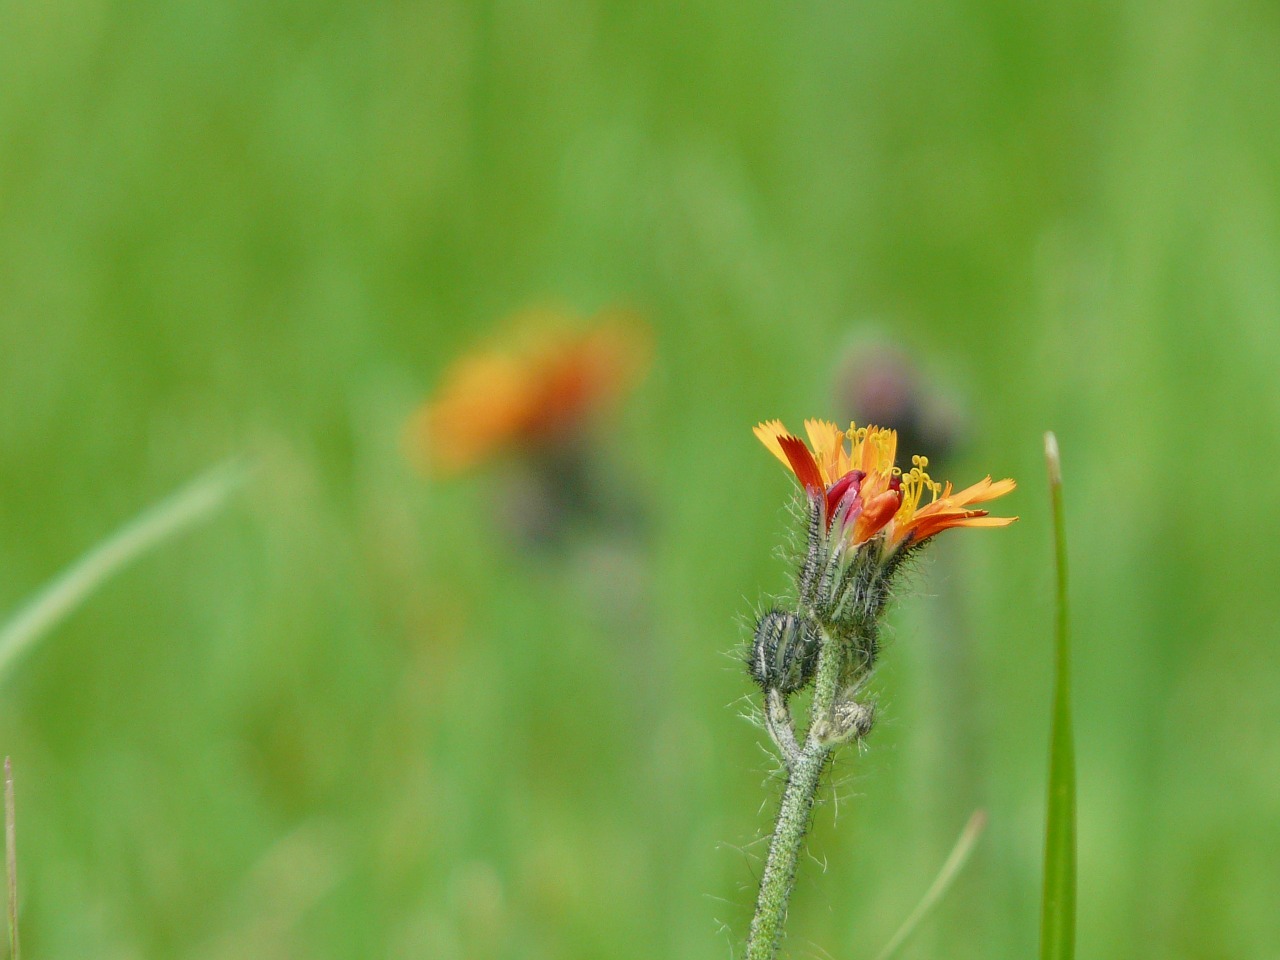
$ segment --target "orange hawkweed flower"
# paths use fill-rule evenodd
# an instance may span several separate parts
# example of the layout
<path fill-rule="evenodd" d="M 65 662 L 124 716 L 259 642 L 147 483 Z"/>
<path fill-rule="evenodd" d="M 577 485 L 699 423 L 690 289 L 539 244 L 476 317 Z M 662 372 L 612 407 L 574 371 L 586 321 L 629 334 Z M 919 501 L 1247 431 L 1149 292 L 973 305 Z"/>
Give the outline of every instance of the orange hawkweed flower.
<path fill-rule="evenodd" d="M 597 317 L 592 327 L 571 326 L 562 315 L 538 311 L 518 317 L 506 344 L 465 355 L 445 371 L 438 391 L 409 422 L 408 440 L 416 456 L 432 474 L 443 475 L 463 471 L 506 449 L 538 447 L 571 435 L 586 418 L 602 409 L 640 378 L 648 364 L 649 334 L 634 316 L 617 312 Z"/>
<path fill-rule="evenodd" d="M 852 423 L 846 432 L 827 420 L 805 420 L 808 444 L 788 431 L 778 419 L 755 426 L 754 434 L 796 477 L 810 499 L 820 511 L 828 533 L 835 529 L 844 543 L 854 548 L 882 534 L 885 551 L 891 553 L 919 543 L 951 527 L 994 527 L 1012 524 L 1017 517 L 992 517 L 974 505 L 994 500 L 1012 491 L 1016 485 L 1012 478 L 993 482 L 989 477 L 961 491 L 934 481 L 927 472 L 928 458 L 913 456 L 911 469 L 905 473 L 896 465 L 897 431 L 874 426 L 858 427 Z"/>

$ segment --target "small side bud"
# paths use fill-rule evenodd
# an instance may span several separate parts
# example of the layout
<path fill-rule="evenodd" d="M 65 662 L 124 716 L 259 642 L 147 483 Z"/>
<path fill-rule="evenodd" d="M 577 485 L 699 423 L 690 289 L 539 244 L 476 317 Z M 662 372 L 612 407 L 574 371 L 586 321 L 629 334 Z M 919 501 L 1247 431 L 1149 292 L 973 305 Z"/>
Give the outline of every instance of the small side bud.
<path fill-rule="evenodd" d="M 830 716 L 821 722 L 815 733 L 819 741 L 832 746 L 849 742 L 863 740 L 870 732 L 874 724 L 875 716 L 874 704 L 862 703 L 852 700 L 840 700 L 833 705 Z"/>
<path fill-rule="evenodd" d="M 804 688 L 811 681 L 816 664 L 818 647 L 815 630 L 809 621 L 795 614 L 774 609 L 764 614 L 757 623 L 748 664 L 752 676 L 764 690 L 775 689 L 785 696 Z"/>
<path fill-rule="evenodd" d="M 861 740 L 869 734 L 874 724 L 875 716 L 875 708 L 873 703 L 860 703 L 853 701 L 847 701 L 836 704 L 833 710 L 834 719 L 837 726 L 844 734 L 846 739 L 852 739 Z"/>

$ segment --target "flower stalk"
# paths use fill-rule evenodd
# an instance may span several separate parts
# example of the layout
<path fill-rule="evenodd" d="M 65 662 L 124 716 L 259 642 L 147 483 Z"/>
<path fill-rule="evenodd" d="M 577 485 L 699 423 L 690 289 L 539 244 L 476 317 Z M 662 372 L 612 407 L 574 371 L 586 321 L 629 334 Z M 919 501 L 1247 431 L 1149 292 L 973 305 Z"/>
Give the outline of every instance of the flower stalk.
<path fill-rule="evenodd" d="M 917 457 L 906 475 L 895 464 L 897 433 L 872 427 L 843 431 L 824 421 L 805 422 L 812 449 L 775 420 L 756 427 L 756 435 L 795 475 L 806 496 L 806 547 L 795 576 L 795 609 L 771 609 L 759 617 L 747 665 L 763 696 L 764 725 L 779 750 L 788 775 L 768 851 L 746 947 L 746 960 L 775 960 L 781 944 L 799 860 L 827 764 L 840 745 L 864 741 L 874 723 L 874 705 L 861 695 L 873 672 L 879 653 L 879 624 L 896 570 L 930 537 L 953 526 L 1002 526 L 1017 518 L 994 518 L 974 505 L 1009 493 L 1014 482 L 985 480 L 957 493 L 933 481 L 927 472 L 928 459 Z M 789 697 L 812 686 L 812 695 L 803 739 L 797 734 L 789 704 Z"/>
<path fill-rule="evenodd" d="M 746 960 L 772 960 L 776 955 L 782 937 L 800 852 L 810 823 L 822 773 L 835 745 L 818 737 L 818 723 L 812 721 L 804 745 L 789 765 L 789 773 L 767 857 L 747 945 Z M 829 722 L 833 711 L 839 673 L 839 650 L 824 634 L 824 643 L 820 650 L 811 713 L 812 718 L 826 718 Z M 787 729 L 794 745 L 794 732 L 788 715 Z"/>

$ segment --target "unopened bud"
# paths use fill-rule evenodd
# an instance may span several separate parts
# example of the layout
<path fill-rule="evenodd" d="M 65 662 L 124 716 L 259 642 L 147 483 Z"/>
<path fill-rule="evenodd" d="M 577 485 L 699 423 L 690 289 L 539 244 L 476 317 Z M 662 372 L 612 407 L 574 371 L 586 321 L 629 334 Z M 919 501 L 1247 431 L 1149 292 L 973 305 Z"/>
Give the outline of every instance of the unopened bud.
<path fill-rule="evenodd" d="M 818 649 L 816 631 L 810 621 L 795 614 L 774 609 L 764 614 L 758 621 L 749 658 L 749 669 L 756 682 L 764 689 L 774 689 L 787 696 L 805 687 L 811 681 L 816 664 Z"/>
<path fill-rule="evenodd" d="M 874 724 L 875 714 L 874 704 L 857 702 L 851 699 L 836 701 L 827 720 L 821 722 L 815 733 L 819 740 L 832 745 L 862 740 L 869 734 Z"/>
<path fill-rule="evenodd" d="M 852 701 L 845 701 L 834 705 L 833 713 L 836 725 L 849 738 L 861 740 L 869 734 L 874 724 L 875 716 L 875 704 Z"/>

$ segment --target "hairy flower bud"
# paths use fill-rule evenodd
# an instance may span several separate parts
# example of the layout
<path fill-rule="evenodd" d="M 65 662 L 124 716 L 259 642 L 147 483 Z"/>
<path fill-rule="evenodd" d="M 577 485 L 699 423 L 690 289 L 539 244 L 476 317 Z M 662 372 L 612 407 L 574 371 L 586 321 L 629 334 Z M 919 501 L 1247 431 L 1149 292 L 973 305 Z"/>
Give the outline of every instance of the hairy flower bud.
<path fill-rule="evenodd" d="M 843 738 L 861 740 L 868 735 L 874 723 L 875 715 L 874 705 L 869 703 L 865 704 L 850 700 L 836 703 L 833 708 L 833 723 L 838 733 L 842 734 Z"/>
<path fill-rule="evenodd" d="M 776 689 L 785 696 L 804 688 L 812 678 L 817 659 L 818 645 L 815 628 L 809 620 L 792 613 L 774 609 L 764 614 L 757 623 L 748 663 L 752 676 L 763 689 Z"/>
<path fill-rule="evenodd" d="M 813 734 L 819 742 L 832 746 L 862 740 L 869 734 L 874 724 L 875 716 L 874 704 L 859 702 L 851 698 L 837 700 L 832 706 L 830 714 L 818 720 Z"/>

